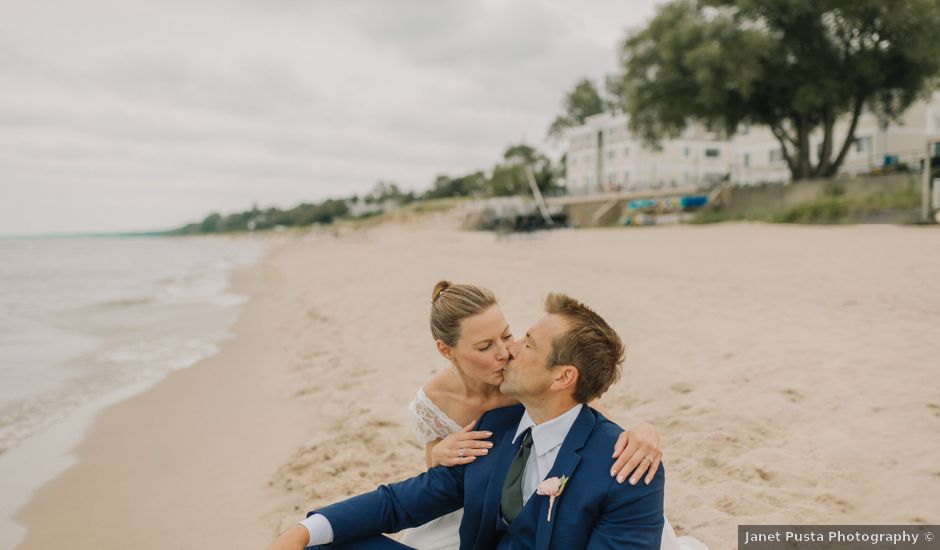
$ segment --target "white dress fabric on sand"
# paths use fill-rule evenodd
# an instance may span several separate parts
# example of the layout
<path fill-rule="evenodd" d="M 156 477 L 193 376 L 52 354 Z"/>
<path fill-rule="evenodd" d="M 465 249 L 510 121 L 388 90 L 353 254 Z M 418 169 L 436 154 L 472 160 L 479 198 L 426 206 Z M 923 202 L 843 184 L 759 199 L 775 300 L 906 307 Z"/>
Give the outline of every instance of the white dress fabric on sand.
<path fill-rule="evenodd" d="M 459 550 L 459 527 L 463 513 L 461 509 L 404 532 L 400 542 L 420 550 Z M 428 398 L 421 387 L 415 398 L 409 405 L 409 418 L 412 430 L 418 441 L 423 445 L 435 440 L 444 438 L 463 428 L 448 416 Z M 709 550 L 706 546 L 696 539 L 687 536 L 677 537 L 670 523 L 664 518 L 665 522 L 662 537 L 661 550 Z"/>
<path fill-rule="evenodd" d="M 400 541 L 419 550 L 457 550 L 459 546 L 459 528 L 464 510 L 460 509 L 415 528 L 404 531 Z M 409 405 L 409 418 L 412 430 L 419 443 L 423 445 L 435 440 L 442 439 L 462 429 L 461 427 L 434 404 L 426 395 L 421 387 L 415 398 Z"/>

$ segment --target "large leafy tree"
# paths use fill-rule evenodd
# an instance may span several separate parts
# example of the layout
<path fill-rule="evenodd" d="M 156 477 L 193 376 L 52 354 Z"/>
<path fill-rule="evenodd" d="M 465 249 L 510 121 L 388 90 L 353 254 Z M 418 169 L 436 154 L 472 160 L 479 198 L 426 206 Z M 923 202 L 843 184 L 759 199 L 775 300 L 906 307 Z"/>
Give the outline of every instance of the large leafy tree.
<path fill-rule="evenodd" d="M 678 135 L 689 123 L 699 123 L 732 136 L 741 124 L 767 125 L 779 142 L 793 179 L 834 176 L 854 141 L 857 121 L 866 108 L 888 121 L 897 119 L 917 98 L 934 88 L 940 68 L 940 0 L 675 0 L 662 6 L 647 26 L 627 36 L 621 52 L 622 73 L 607 87 L 621 93 L 621 103 L 630 115 L 631 129 L 650 143 Z M 840 117 L 848 117 L 847 135 L 835 136 L 834 128 Z M 810 140 L 817 131 L 822 138 L 818 156 L 812 154 Z"/>
<path fill-rule="evenodd" d="M 607 103 L 601 96 L 593 82 L 588 79 L 581 79 L 571 91 L 566 94 L 563 103 L 564 112 L 555 118 L 548 130 L 549 137 L 559 139 L 566 128 L 574 127 L 584 124 L 586 118 L 604 111 Z"/>

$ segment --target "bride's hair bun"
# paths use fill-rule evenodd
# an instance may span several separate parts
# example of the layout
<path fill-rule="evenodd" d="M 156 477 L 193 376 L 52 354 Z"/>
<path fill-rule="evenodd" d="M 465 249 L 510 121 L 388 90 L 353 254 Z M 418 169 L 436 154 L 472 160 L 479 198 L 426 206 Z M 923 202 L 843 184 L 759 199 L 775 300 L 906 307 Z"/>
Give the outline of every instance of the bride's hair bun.
<path fill-rule="evenodd" d="M 446 290 L 452 286 L 451 282 L 444 280 L 440 280 L 434 287 L 432 294 L 432 303 L 436 302 L 444 292 Z"/>

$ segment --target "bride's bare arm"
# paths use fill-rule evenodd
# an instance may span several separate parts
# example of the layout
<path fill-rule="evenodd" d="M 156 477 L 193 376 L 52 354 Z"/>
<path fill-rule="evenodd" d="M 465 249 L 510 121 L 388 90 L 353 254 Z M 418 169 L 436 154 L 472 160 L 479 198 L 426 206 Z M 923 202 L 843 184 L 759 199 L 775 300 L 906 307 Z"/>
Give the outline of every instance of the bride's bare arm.
<path fill-rule="evenodd" d="M 619 483 L 623 483 L 631 472 L 630 483 L 635 485 L 645 474 L 644 483 L 651 483 L 661 462 L 662 452 L 660 435 L 654 426 L 645 422 L 627 428 L 620 436 L 615 444 L 612 457 L 615 461 L 610 471 L 611 477 L 616 476 Z M 610 419 L 614 420 L 611 413 L 596 399 L 588 405 Z"/>
<path fill-rule="evenodd" d="M 587 404 L 592 408 L 599 412 L 607 418 L 613 420 L 613 417 L 607 408 L 602 405 L 599 400 L 595 400 Z"/>
<path fill-rule="evenodd" d="M 426 466 L 429 468 L 436 466 L 433 461 L 433 450 L 443 439 L 439 439 L 437 440 L 431 441 L 426 444 Z"/>

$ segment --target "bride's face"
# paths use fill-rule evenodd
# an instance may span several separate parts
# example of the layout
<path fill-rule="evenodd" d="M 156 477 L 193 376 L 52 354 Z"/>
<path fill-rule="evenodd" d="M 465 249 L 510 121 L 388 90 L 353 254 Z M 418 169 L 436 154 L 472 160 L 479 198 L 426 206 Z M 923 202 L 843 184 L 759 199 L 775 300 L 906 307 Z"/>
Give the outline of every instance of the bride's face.
<path fill-rule="evenodd" d="M 513 340 L 508 324 L 499 307 L 494 305 L 479 314 L 468 317 L 461 322 L 461 335 L 456 345 L 451 349 L 458 366 L 465 375 L 476 381 L 499 386 L 503 379 L 503 368 L 510 358 L 508 344 Z"/>

